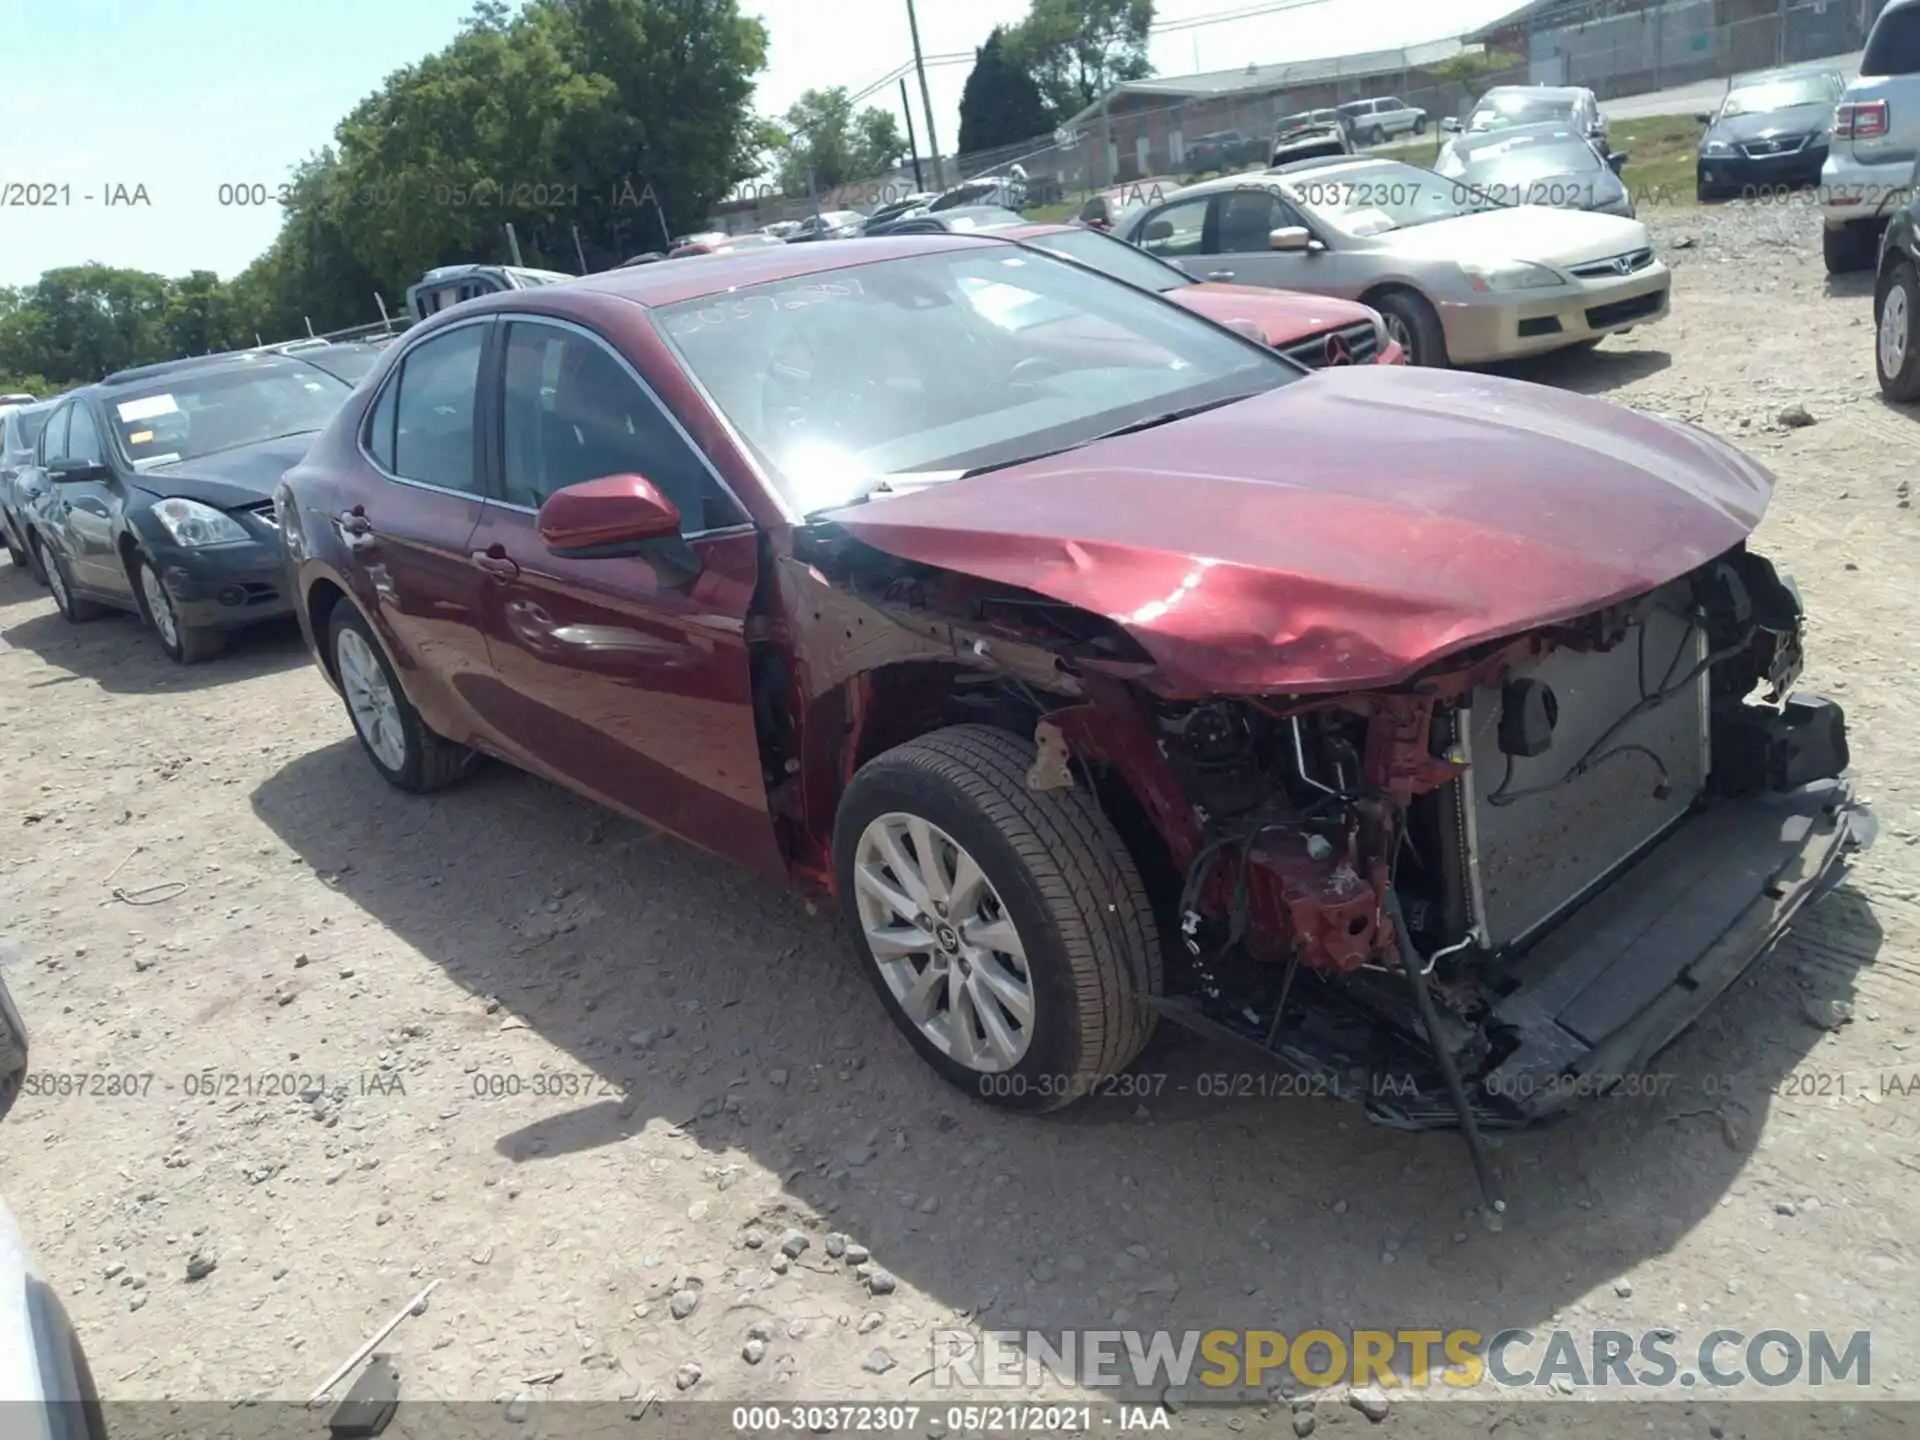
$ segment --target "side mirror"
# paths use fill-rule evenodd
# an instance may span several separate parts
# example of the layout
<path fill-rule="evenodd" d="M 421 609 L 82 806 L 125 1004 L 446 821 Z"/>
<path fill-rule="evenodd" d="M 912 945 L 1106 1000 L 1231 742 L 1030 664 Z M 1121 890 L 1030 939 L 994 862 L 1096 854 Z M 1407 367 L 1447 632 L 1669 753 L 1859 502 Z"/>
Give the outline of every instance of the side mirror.
<path fill-rule="evenodd" d="M 574 559 L 612 558 L 640 554 L 645 543 L 679 535 L 681 524 L 680 512 L 651 482 L 636 474 L 615 474 L 566 487 L 549 496 L 538 512 L 535 526 L 551 552 L 560 557 Z"/>
<path fill-rule="evenodd" d="M 1607 157 L 1607 164 L 1610 170 L 1617 176 L 1621 174 L 1630 157 L 1628 152 L 1612 152 Z"/>
<path fill-rule="evenodd" d="M 1140 237 L 1143 242 L 1152 243 L 1164 241 L 1172 238 L 1174 232 L 1170 221 L 1162 219 L 1149 223 Z"/>
<path fill-rule="evenodd" d="M 1270 248 L 1276 251 L 1301 252 L 1311 249 L 1314 243 L 1310 232 L 1305 226 L 1291 226 L 1273 229 L 1270 233 L 1269 240 Z"/>
<path fill-rule="evenodd" d="M 1462 122 L 1457 118 L 1448 117 L 1441 120 L 1440 127 L 1442 131 L 1450 133 L 1460 133 L 1463 127 Z"/>
<path fill-rule="evenodd" d="M 75 458 L 61 458 L 50 462 L 47 468 L 49 479 L 56 484 L 100 481 L 110 477 L 111 472 L 107 466 L 97 462 Z"/>
<path fill-rule="evenodd" d="M 1699 112 L 1694 115 L 1695 122 L 1704 125 L 1711 125 L 1714 117 L 1711 112 Z"/>

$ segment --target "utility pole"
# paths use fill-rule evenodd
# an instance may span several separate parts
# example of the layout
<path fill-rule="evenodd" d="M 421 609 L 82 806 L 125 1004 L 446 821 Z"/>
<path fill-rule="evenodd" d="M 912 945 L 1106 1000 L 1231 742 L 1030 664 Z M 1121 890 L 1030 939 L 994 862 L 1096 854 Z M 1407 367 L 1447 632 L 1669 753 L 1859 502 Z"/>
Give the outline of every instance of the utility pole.
<path fill-rule="evenodd" d="M 924 186 L 911 113 L 911 106 L 904 74 L 899 80 L 903 112 L 908 134 L 915 188 L 917 192 L 924 192 Z"/>
<path fill-rule="evenodd" d="M 918 31 L 914 0 L 905 0 L 913 44 L 914 58 L 925 115 L 935 190 L 944 189 L 941 159 Z"/>

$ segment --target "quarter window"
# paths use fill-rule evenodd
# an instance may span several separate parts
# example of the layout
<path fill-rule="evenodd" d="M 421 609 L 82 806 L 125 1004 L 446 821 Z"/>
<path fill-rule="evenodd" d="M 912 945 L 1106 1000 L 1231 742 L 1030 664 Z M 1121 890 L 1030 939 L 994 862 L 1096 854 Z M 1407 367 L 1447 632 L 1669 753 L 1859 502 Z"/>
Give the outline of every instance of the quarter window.
<path fill-rule="evenodd" d="M 1202 254 L 1205 222 L 1209 199 L 1202 197 L 1173 204 L 1159 211 L 1146 221 L 1140 233 L 1140 242 L 1145 249 L 1154 254 L 1170 258 Z"/>

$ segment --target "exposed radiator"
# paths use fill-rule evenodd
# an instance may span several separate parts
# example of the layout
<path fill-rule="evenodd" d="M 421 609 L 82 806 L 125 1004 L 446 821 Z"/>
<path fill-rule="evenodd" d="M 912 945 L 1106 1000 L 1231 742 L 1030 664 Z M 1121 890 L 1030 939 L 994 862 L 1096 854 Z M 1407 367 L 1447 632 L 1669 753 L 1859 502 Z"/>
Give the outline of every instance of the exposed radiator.
<path fill-rule="evenodd" d="M 1709 769 L 1709 677 L 1703 670 L 1683 690 L 1625 724 L 1595 754 L 1617 753 L 1566 784 L 1498 803 L 1510 759 L 1498 748 L 1501 690 L 1477 689 L 1457 721 L 1470 770 L 1455 786 L 1455 820 L 1461 826 L 1470 912 L 1490 948 L 1521 945 L 1586 897 L 1689 811 L 1702 792 Z M 1566 775 L 1597 740 L 1646 695 L 1671 687 L 1700 667 L 1708 652 L 1706 636 L 1686 615 L 1689 593 L 1684 582 L 1656 593 L 1662 606 L 1649 610 L 1618 644 L 1603 653 L 1562 650 L 1514 669 L 1510 678 L 1533 677 L 1550 686 L 1559 708 L 1550 748 L 1538 756 L 1513 758 L 1508 794 L 1550 784 Z M 1644 746 L 1664 762 L 1667 794 L 1657 797 L 1662 772 L 1647 755 L 1622 746 Z"/>

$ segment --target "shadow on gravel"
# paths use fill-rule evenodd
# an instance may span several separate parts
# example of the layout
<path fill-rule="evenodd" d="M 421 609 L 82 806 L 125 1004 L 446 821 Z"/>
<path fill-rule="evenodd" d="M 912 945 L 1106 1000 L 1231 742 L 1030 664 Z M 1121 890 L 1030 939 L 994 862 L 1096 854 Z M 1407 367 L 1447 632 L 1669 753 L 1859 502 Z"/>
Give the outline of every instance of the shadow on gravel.
<path fill-rule="evenodd" d="M 1826 276 L 1823 292 L 1827 298 L 1863 298 L 1871 300 L 1875 291 L 1876 273 L 1870 269 L 1862 272 Z"/>
<path fill-rule="evenodd" d="M 40 590 L 45 606 L 40 612 L 0 625 L 0 637 L 9 647 L 33 652 L 49 665 L 68 672 L 68 677 L 38 683 L 57 683 L 66 678 L 90 679 L 109 692 L 138 694 L 203 690 L 283 671 L 310 662 L 295 619 L 269 622 L 237 632 L 218 656 L 194 666 L 181 666 L 165 656 L 156 637 L 131 613 L 111 612 L 77 625 L 64 619 Z M 23 577 L 0 590 L 0 606 L 7 604 L 5 593 L 33 582 Z"/>
<path fill-rule="evenodd" d="M 8 563 L 0 563 L 0 611 L 42 599 L 51 609 L 52 603 L 45 588 L 34 581 L 27 570 Z"/>
<path fill-rule="evenodd" d="M 944 1086 L 898 1037 L 831 921 L 785 891 L 546 784 L 494 765 L 452 791 L 420 800 L 387 789 L 349 738 L 294 760 L 253 791 L 255 813 L 334 887 L 477 997 L 498 997 L 500 1021 L 474 1013 L 471 1063 L 493 1063 L 496 1026 L 515 1017 L 619 1092 L 548 1101 L 552 1116 L 495 1139 L 536 1199 L 551 1184 L 555 1205 L 585 1204 L 569 1180 L 542 1179 L 542 1161 L 616 1145 L 660 1120 L 717 1157 L 751 1158 L 905 1280 L 989 1326 L 1127 1324 L 1142 1327 L 1433 1325 L 1482 1329 L 1538 1323 L 1597 1290 L 1603 1316 L 1620 1272 L 1670 1248 L 1717 1205 L 1739 1205 L 1756 1243 L 1793 1222 L 1773 1210 L 1786 1195 L 1735 1187 L 1785 1077 L 1806 1074 L 1816 1029 L 1807 1001 L 1842 996 L 1881 947 L 1881 928 L 1863 899 L 1844 886 L 1803 917 L 1796 933 L 1661 1060 L 1655 1095 L 1596 1101 L 1565 1127 L 1496 1144 L 1511 1206 L 1504 1234 L 1489 1234 L 1471 1217 L 1477 1194 L 1459 1137 L 1389 1133 L 1335 1102 L 1287 1097 L 1223 1099 L 1238 1065 L 1194 1038 L 1165 1028 L 1113 1092 L 1047 1118 L 1012 1117 Z M 649 1162 L 632 1153 L 608 1191 L 644 1190 Z M 764 1227 L 790 1224 L 774 1210 L 752 1217 Z M 1715 1322 L 1742 1324 L 1723 1300 Z"/>
<path fill-rule="evenodd" d="M 1672 362 L 1667 352 L 1651 350 L 1610 350 L 1604 345 L 1590 350 L 1564 350 L 1529 359 L 1508 362 L 1488 367 L 1490 373 L 1552 386 L 1584 394 L 1600 395 L 1668 369 Z"/>

